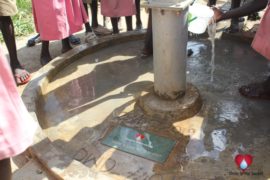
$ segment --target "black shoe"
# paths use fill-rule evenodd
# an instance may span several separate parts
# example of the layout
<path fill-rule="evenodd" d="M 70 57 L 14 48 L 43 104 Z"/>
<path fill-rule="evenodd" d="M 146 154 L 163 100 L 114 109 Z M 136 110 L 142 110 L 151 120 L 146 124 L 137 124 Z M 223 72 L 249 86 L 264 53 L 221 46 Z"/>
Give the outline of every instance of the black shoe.
<path fill-rule="evenodd" d="M 142 30 L 142 24 L 137 24 L 135 30 L 137 31 Z"/>
<path fill-rule="evenodd" d="M 187 56 L 189 57 L 193 54 L 193 50 L 192 49 L 188 49 L 187 52 Z"/>
<path fill-rule="evenodd" d="M 69 42 L 73 45 L 77 45 L 81 43 L 80 38 L 77 37 L 73 35 L 70 35 L 69 38 Z"/>
<path fill-rule="evenodd" d="M 36 43 L 40 42 L 40 41 L 39 37 L 40 39 L 40 34 L 37 35 L 33 37 L 34 38 L 29 39 L 27 43 L 27 47 L 30 47 L 35 46 Z"/>

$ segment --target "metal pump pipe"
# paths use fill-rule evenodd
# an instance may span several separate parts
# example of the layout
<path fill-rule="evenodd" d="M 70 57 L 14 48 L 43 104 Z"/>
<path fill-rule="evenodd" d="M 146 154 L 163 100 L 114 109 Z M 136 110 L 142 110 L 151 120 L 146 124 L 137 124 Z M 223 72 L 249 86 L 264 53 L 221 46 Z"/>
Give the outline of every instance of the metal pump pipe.
<path fill-rule="evenodd" d="M 173 100 L 180 97 L 184 95 L 186 90 L 186 64 L 187 54 L 186 50 L 188 38 L 187 22 L 188 8 L 189 4 L 193 3 L 193 0 L 152 0 L 144 4 L 144 7 L 151 8 L 152 12 L 153 41 L 154 74 L 154 87 L 155 93 L 159 96 L 164 98 Z"/>

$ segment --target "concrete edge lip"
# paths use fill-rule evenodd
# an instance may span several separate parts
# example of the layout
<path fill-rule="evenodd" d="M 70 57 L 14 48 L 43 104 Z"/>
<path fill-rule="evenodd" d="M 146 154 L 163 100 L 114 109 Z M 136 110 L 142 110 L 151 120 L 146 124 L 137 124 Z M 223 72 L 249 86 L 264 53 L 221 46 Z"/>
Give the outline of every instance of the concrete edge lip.
<path fill-rule="evenodd" d="M 36 102 L 38 98 L 42 95 L 45 89 L 48 84 L 56 74 L 64 68 L 85 55 L 90 54 L 108 47 L 112 45 L 116 45 L 130 41 L 140 40 L 144 39 L 145 31 L 133 31 L 116 35 L 108 36 L 88 44 L 83 44 L 74 48 L 68 52 L 57 57 L 51 61 L 37 72 L 33 79 L 29 82 L 27 86 L 24 90 L 21 96 L 25 104 L 27 109 L 35 121 L 38 122 L 36 114 L 37 110 Z M 42 130 L 39 125 L 35 136 L 33 145 L 30 149 L 31 154 L 50 172 L 55 178 L 60 179 L 76 179 L 78 173 L 82 179 L 88 179 L 99 178 L 97 179 L 108 178 L 105 174 L 98 172 L 94 172 L 79 162 L 70 158 L 64 153 L 60 151 L 54 147 L 49 139 Z"/>

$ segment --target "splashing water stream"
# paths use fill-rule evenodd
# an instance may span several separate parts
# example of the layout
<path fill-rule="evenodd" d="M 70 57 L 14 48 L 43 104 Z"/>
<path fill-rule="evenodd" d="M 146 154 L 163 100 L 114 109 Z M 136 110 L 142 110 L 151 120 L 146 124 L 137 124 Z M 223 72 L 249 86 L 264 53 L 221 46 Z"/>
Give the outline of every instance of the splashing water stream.
<path fill-rule="evenodd" d="M 212 23 L 208 25 L 208 33 L 211 43 L 212 47 L 211 52 L 212 53 L 210 65 L 211 67 L 211 81 L 212 83 L 214 79 L 213 75 L 215 70 L 215 43 L 216 27 L 216 23 L 212 17 L 211 22 Z"/>

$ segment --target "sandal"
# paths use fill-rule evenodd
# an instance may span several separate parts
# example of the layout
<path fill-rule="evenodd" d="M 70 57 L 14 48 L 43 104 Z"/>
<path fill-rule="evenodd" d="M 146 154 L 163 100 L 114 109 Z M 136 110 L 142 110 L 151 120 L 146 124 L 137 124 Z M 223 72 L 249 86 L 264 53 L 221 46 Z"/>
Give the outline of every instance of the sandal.
<path fill-rule="evenodd" d="M 27 41 L 27 47 L 30 47 L 35 46 L 36 43 L 40 43 L 41 42 L 40 38 L 40 34 L 37 35 L 31 38 Z"/>
<path fill-rule="evenodd" d="M 193 51 L 192 49 L 188 49 L 187 52 L 187 56 L 190 57 L 192 56 L 194 52 Z"/>
<path fill-rule="evenodd" d="M 69 38 L 69 42 L 73 45 L 77 45 L 81 43 L 80 38 L 77 37 L 73 35 L 70 35 Z"/>
<path fill-rule="evenodd" d="M 17 85 L 23 85 L 27 83 L 31 80 L 31 76 L 30 73 L 23 69 L 16 69 L 15 71 L 14 78 L 15 76 L 15 81 Z"/>
<path fill-rule="evenodd" d="M 93 30 L 96 35 L 101 36 L 111 35 L 112 33 L 113 32 L 108 29 L 102 26 L 98 25 L 97 27 L 93 27 Z"/>
<path fill-rule="evenodd" d="M 96 39 L 97 39 L 97 37 L 95 33 L 93 32 L 87 32 L 85 35 L 85 42 L 88 43 Z"/>
<path fill-rule="evenodd" d="M 264 88 L 264 83 L 255 83 L 257 84 L 252 84 L 240 87 L 239 89 L 239 93 L 243 96 L 245 96 L 247 98 L 255 99 L 270 100 L 270 91 L 267 91 L 265 87 Z"/>

